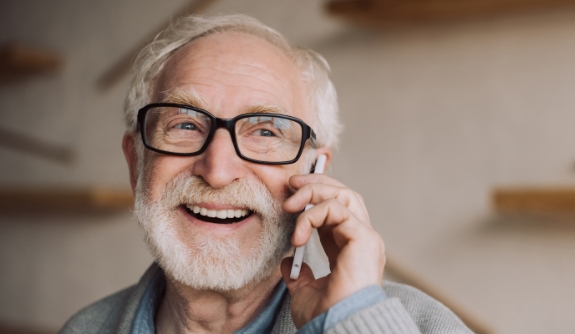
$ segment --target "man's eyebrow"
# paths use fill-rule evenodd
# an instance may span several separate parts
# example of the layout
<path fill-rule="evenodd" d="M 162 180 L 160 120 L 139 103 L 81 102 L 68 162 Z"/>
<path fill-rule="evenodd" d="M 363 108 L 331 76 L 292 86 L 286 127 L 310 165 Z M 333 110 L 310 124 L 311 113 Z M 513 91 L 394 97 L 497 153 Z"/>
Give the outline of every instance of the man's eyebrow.
<path fill-rule="evenodd" d="M 164 96 L 163 102 L 168 103 L 173 103 L 185 105 L 198 108 L 202 108 L 205 104 L 205 103 L 193 89 L 184 91 L 184 90 L 177 88 L 172 91 L 167 91 L 163 92 Z"/>
<path fill-rule="evenodd" d="M 179 88 L 175 88 L 174 90 L 162 92 L 164 96 L 163 102 L 168 103 L 173 103 L 185 105 L 198 108 L 205 109 L 205 103 L 197 93 L 192 88 L 184 90 Z M 287 115 L 288 113 L 286 109 L 282 107 L 274 105 L 263 104 L 261 105 L 255 105 L 248 108 L 241 114 L 264 113 L 282 114 Z"/>
<path fill-rule="evenodd" d="M 281 107 L 273 105 L 257 105 L 251 107 L 246 110 L 241 114 L 262 113 L 267 113 L 282 114 L 286 115 L 288 114 L 287 110 Z"/>

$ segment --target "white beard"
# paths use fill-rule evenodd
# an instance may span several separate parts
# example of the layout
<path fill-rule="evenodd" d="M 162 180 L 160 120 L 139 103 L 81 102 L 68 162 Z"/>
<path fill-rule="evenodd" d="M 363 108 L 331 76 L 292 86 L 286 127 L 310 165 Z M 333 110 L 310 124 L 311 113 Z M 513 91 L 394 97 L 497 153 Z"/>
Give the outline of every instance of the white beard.
<path fill-rule="evenodd" d="M 159 200 L 152 200 L 147 191 L 147 181 L 143 176 L 139 179 L 136 191 L 135 216 L 145 233 L 145 239 L 151 252 L 155 257 L 159 264 L 170 277 L 192 288 L 204 290 L 229 291 L 236 290 L 252 283 L 258 283 L 271 275 L 291 248 L 290 240 L 297 216 L 284 213 L 279 202 L 274 199 L 261 180 L 254 178 L 238 180 L 221 189 L 215 189 L 206 184 L 201 178 L 182 173 L 174 178 L 165 188 Z M 181 204 L 202 202 L 223 204 L 248 208 L 258 215 L 261 221 L 258 230 L 250 234 L 251 241 L 233 237 L 225 237 L 203 233 L 199 236 L 189 232 L 189 226 L 179 218 L 177 209 Z"/>

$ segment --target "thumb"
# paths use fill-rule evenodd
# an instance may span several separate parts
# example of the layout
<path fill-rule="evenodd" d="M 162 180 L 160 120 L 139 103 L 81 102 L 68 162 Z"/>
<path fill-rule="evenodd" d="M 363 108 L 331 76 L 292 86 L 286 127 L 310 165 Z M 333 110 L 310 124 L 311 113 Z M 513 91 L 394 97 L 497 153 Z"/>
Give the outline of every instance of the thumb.
<path fill-rule="evenodd" d="M 292 297 L 300 287 L 307 285 L 315 280 L 312 269 L 304 262 L 302 265 L 298 279 L 292 280 L 290 277 L 292 266 L 293 261 L 293 257 L 289 257 L 282 260 L 281 267 L 281 271 L 283 279 Z"/>

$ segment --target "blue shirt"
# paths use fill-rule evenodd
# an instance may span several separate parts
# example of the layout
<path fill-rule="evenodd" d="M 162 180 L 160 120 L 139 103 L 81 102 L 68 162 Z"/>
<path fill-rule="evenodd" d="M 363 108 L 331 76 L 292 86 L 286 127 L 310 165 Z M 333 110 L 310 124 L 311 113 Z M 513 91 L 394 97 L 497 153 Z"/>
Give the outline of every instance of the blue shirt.
<path fill-rule="evenodd" d="M 315 334 L 324 332 L 354 313 L 364 308 L 371 306 L 378 302 L 386 299 L 385 293 L 380 286 L 374 285 L 363 289 L 355 293 L 341 301 L 332 307 L 326 312 L 314 318 L 300 329 L 297 333 L 306 334 Z M 163 271 L 159 270 L 152 279 L 145 292 L 136 312 L 133 328 L 131 334 L 155 334 L 155 325 L 154 321 L 155 315 L 165 291 L 166 279 Z M 245 327 L 235 332 L 235 334 L 248 334 L 267 333 L 271 332 L 277 316 L 281 308 L 282 301 L 288 292 L 286 285 L 282 280 L 277 286 L 269 303 L 263 311 L 258 317 Z"/>

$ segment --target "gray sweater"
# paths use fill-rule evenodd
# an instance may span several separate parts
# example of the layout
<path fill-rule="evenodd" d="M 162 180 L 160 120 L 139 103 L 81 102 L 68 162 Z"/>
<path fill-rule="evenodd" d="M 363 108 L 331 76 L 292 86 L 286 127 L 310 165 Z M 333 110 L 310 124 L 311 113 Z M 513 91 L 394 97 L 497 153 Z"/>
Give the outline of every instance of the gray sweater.
<path fill-rule="evenodd" d="M 357 312 L 336 325 L 327 332 L 335 334 L 346 333 L 399 333 L 403 334 L 416 333 L 472 333 L 452 312 L 440 303 L 418 290 L 408 286 L 384 281 L 383 286 L 388 298 L 372 306 Z M 136 311 L 145 291 L 156 271 L 160 269 L 154 264 L 146 272 L 139 283 L 99 301 L 81 310 L 68 321 L 59 333 L 64 334 L 100 334 L 113 333 L 130 334 Z M 287 293 L 271 334 L 295 333 L 297 330 L 291 318 L 290 305 L 291 299 Z"/>

